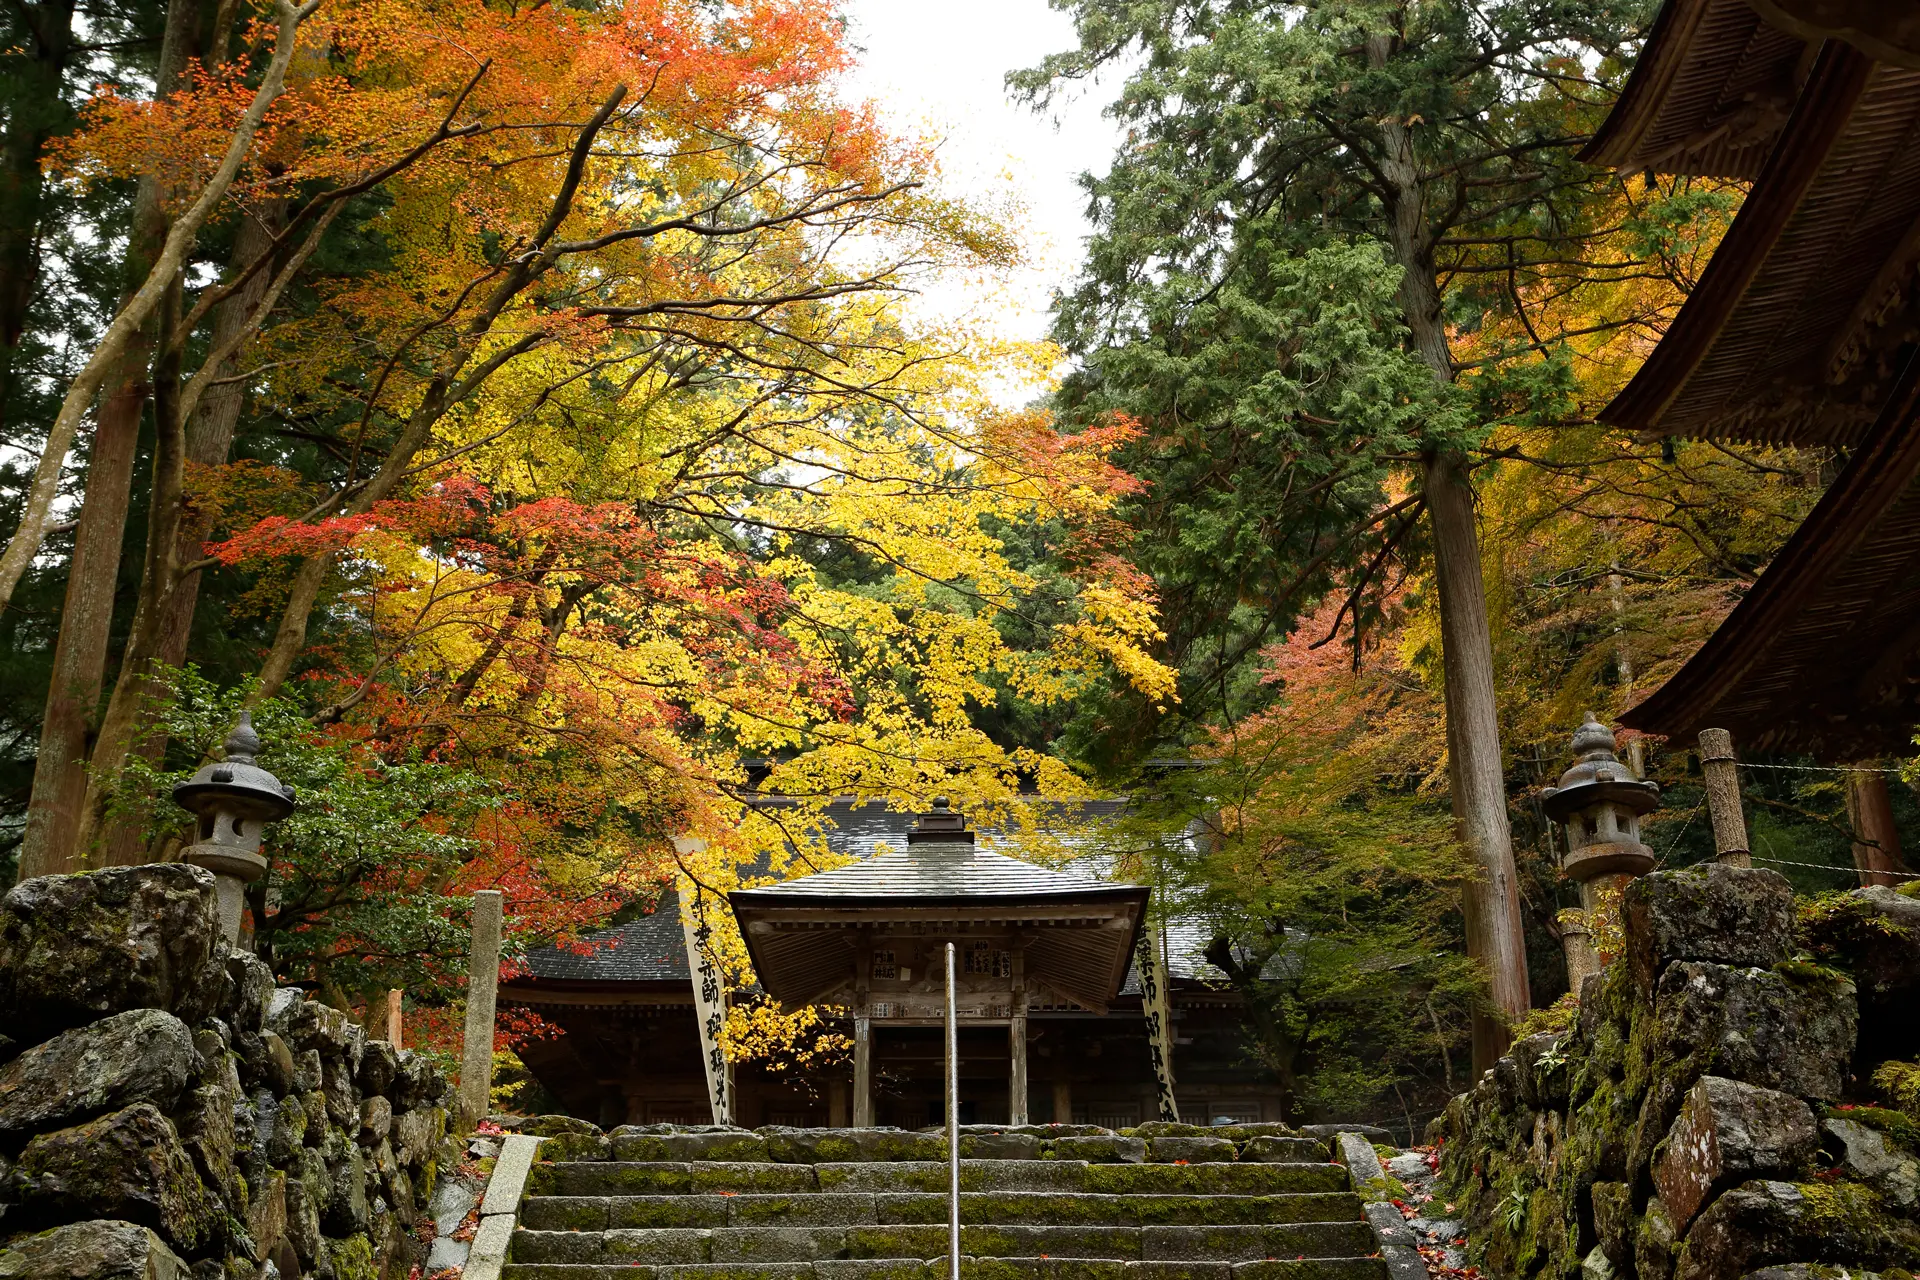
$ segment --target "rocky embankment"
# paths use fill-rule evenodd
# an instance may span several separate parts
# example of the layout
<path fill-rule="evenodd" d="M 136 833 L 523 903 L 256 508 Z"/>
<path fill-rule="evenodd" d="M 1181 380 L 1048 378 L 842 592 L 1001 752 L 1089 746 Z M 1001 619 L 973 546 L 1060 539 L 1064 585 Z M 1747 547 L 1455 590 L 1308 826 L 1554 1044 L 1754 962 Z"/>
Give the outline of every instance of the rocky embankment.
<path fill-rule="evenodd" d="M 1650 875 L 1631 884 L 1623 903 L 1624 955 L 1585 985 L 1575 1027 L 1522 1040 L 1436 1123 L 1445 1200 L 1456 1204 L 1480 1262 L 1494 1276 L 1656 1280 L 1796 1280 L 1920 1267 L 1920 1047 L 1920 902 L 1878 887 L 1799 907 L 1786 881 L 1771 871 L 1716 867 Z"/>
<path fill-rule="evenodd" d="M 231 952 L 219 935 L 212 876 L 185 864 L 165 864 L 26 880 L 0 900 L 0 1277 L 235 1280 L 270 1274 L 361 1280 L 407 1275 L 416 1260 L 409 1232 L 433 1188 L 447 1127 L 448 1085 L 424 1059 L 368 1037 L 342 1013 L 275 984 L 266 966 L 249 954 Z"/>

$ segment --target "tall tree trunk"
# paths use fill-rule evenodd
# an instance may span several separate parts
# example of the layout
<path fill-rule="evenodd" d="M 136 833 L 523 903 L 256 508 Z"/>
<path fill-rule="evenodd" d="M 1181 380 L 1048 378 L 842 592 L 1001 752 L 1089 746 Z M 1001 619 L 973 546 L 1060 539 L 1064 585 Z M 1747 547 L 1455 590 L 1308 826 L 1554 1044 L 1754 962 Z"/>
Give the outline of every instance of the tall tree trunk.
<path fill-rule="evenodd" d="M 148 393 L 157 326 L 152 320 L 132 335 L 102 390 L 81 511 L 79 515 L 19 863 L 19 878 L 75 870 L 79 853 L 74 844 L 87 785 L 86 764 L 106 670 L 111 626 L 140 427 Z M 161 188 L 151 176 L 139 181 L 123 263 L 123 307 L 151 269 L 168 233 Z M 196 42 L 201 11 L 200 0 L 170 0 L 156 84 L 158 97 L 176 90 Z"/>
<path fill-rule="evenodd" d="M 19 863 L 20 879 L 77 870 L 74 842 L 86 789 L 86 764 L 103 685 L 139 428 L 149 388 L 146 379 L 154 345 L 150 328 L 124 353 L 117 386 L 100 407 L 55 649 Z"/>
<path fill-rule="evenodd" d="M 1459 837 L 1472 859 L 1475 874 L 1462 895 L 1468 951 L 1487 971 L 1491 1009 L 1477 1010 L 1472 1021 L 1475 1075 L 1493 1065 L 1510 1040 L 1508 1022 L 1526 1012 L 1531 1004 L 1493 678 L 1493 657 L 1472 493 L 1463 457 L 1442 444 L 1423 459 L 1423 485 L 1432 536 L 1438 604 L 1441 617 L 1451 800 Z M 1433 259 L 1433 233 L 1429 225 L 1425 185 L 1408 126 L 1392 118 L 1382 123 L 1381 175 L 1385 182 L 1391 247 L 1403 273 L 1397 294 L 1415 347 L 1439 383 L 1450 384 L 1454 375 Z M 1369 62 L 1384 67 L 1394 50 L 1391 33 L 1368 36 Z"/>
<path fill-rule="evenodd" d="M 280 262 L 244 324 L 219 330 L 198 375 L 183 387 L 180 374 L 184 339 L 178 314 L 162 320 L 162 330 L 175 338 L 162 345 L 154 366 L 156 441 L 148 535 L 140 591 L 121 669 L 104 712 L 88 766 L 87 790 L 75 843 L 84 858 L 118 857 L 120 864 L 140 860 L 143 843 L 130 835 L 99 849 L 104 820 L 131 751 L 157 751 L 155 733 L 140 730 L 175 595 L 192 577 L 190 561 L 198 547 L 187 535 L 185 477 L 190 423 L 216 380 L 211 376 L 242 350 L 277 304 L 280 294 L 318 247 L 340 205 L 336 204 L 312 223 L 305 239 Z M 165 303 L 177 314 L 181 297 L 178 278 Z"/>
<path fill-rule="evenodd" d="M 9 78 L 5 129 L 0 135 L 0 421 L 4 421 L 16 376 L 17 351 L 40 274 L 40 223 L 45 185 L 41 161 L 47 141 L 70 128 L 75 115 L 64 93 L 64 78 L 72 53 L 75 0 L 45 0 L 16 6 L 15 11 L 26 39 Z"/>
<path fill-rule="evenodd" d="M 221 467 L 228 461 L 246 396 L 246 385 L 238 380 L 242 362 L 236 353 L 210 374 L 216 381 L 230 379 L 207 389 L 187 429 L 186 455 L 189 466 Z M 157 660 L 169 666 L 178 666 L 185 658 L 197 602 L 199 574 L 187 576 L 170 595 L 160 627 Z M 255 321 L 254 313 L 266 293 L 272 274 L 261 270 L 214 312 L 213 345 L 220 347 Z M 285 215 L 285 203 L 277 202 L 260 217 L 245 217 L 237 234 L 232 259 L 232 270 L 237 272 L 268 251 Z M 211 530 L 206 514 L 192 511 L 181 527 L 177 554 L 182 563 L 197 559 Z"/>
<path fill-rule="evenodd" d="M 1462 458 L 1442 453 L 1427 458 L 1424 468 L 1424 489 L 1430 517 L 1441 619 L 1451 798 L 1458 833 L 1474 863 L 1474 874 L 1464 891 L 1468 954 L 1481 961 L 1487 972 L 1492 1013 L 1476 1012 L 1473 1029 L 1475 1075 L 1492 1066 L 1511 1039 L 1507 1024 L 1530 1009 L 1530 996 L 1522 920 L 1512 845 L 1494 683 L 1493 653 L 1482 578 L 1472 493 Z"/>
<path fill-rule="evenodd" d="M 89 768 L 74 838 L 74 858 L 84 867 L 109 866 L 108 855 L 137 855 L 142 843 L 107 845 L 101 839 L 106 811 L 128 753 L 143 740 L 137 729 L 150 683 L 151 658 L 163 612 L 159 600 L 143 589 L 135 612 L 120 676 L 103 717 Z M 184 432 L 178 418 L 180 347 L 164 346 L 155 363 L 153 393 L 156 423 L 152 489 L 142 582 L 168 582 L 176 569 L 175 551 L 181 516 L 184 463 Z M 160 320 L 163 331 L 169 331 L 180 319 L 182 281 L 177 278 L 162 304 Z M 110 782 L 97 773 L 102 750 L 112 750 L 115 763 Z"/>
<path fill-rule="evenodd" d="M 237 376 L 241 362 L 236 354 L 203 374 L 219 382 L 207 390 L 191 420 L 185 439 L 185 456 L 189 465 L 220 466 L 228 460 L 245 396 L 244 383 L 218 381 Z M 159 583 L 143 573 L 140 596 L 142 608 L 159 611 L 155 624 L 155 662 L 175 668 L 184 662 L 196 609 L 199 574 L 187 574 L 163 597 L 155 599 Z M 270 272 L 260 271 L 214 312 L 213 345 L 216 350 L 247 329 L 270 284 Z M 150 860 L 148 833 L 128 823 L 108 831 L 100 861 L 105 865 L 131 865 Z M 248 215 L 236 235 L 230 268 L 235 274 L 271 248 L 276 227 Z M 188 510 L 177 526 L 172 564 L 176 566 L 195 560 L 210 530 L 206 515 Z M 131 753 L 156 761 L 166 746 L 166 735 L 156 732 L 139 736 Z M 79 827 L 78 815 L 86 794 L 85 772 L 82 768 L 73 798 L 69 840 Z M 266 216 L 275 223 L 284 212 L 284 204 L 276 204 Z M 135 705 L 145 700 L 147 682 L 141 677 Z M 139 653 L 129 653 L 137 664 Z"/>

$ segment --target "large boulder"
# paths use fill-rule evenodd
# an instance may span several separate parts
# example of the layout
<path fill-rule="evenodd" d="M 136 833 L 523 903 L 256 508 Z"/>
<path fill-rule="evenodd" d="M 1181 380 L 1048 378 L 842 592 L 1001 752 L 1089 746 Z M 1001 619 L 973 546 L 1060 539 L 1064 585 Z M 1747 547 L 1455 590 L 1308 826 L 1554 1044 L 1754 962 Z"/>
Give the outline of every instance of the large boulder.
<path fill-rule="evenodd" d="M 12 1239 L 0 1252 L 0 1280 L 188 1280 L 188 1266 L 150 1229 L 125 1221 L 95 1220 L 69 1224 L 33 1235 Z"/>
<path fill-rule="evenodd" d="M 1913 1056 L 1920 1048 L 1920 1021 L 1905 1014 L 1920 991 L 1920 902 L 1882 886 L 1861 889 L 1817 903 L 1808 911 L 1804 932 L 1809 951 L 1822 963 L 1844 968 L 1856 982 L 1863 1016 L 1862 1054 L 1869 1061 Z"/>
<path fill-rule="evenodd" d="M 1648 1168 L 1655 1147 L 1667 1134 L 1686 1094 L 1701 1075 L 1711 1074 L 1808 1099 L 1827 1101 L 1839 1098 L 1855 1043 L 1856 1013 L 1851 986 L 1843 982 L 1792 977 L 1780 972 L 1697 961 L 1677 961 L 1661 973 L 1647 1037 L 1651 1052 L 1635 1069 L 1646 1074 L 1645 1093 L 1626 1153 L 1626 1170 L 1636 1179 Z"/>
<path fill-rule="evenodd" d="M 446 1112 L 435 1108 L 423 1108 L 410 1111 L 398 1117 L 393 1123 L 392 1138 L 397 1158 L 404 1167 L 416 1171 L 422 1168 L 446 1134 Z"/>
<path fill-rule="evenodd" d="M 1898 1210 L 1911 1214 L 1920 1203 L 1920 1163 L 1906 1147 L 1877 1130 L 1851 1120 L 1827 1119 L 1821 1128 L 1828 1137 L 1828 1149 L 1837 1157 L 1836 1163 L 1848 1176 L 1872 1187 Z"/>
<path fill-rule="evenodd" d="M 386 1098 L 376 1095 L 366 1098 L 360 1105 L 359 1123 L 356 1136 L 362 1146 L 373 1148 L 385 1142 L 389 1135 L 393 1120 L 391 1104 Z"/>
<path fill-rule="evenodd" d="M 223 1085 L 203 1086 L 193 1091 L 181 1109 L 178 1127 L 184 1144 L 199 1170 L 206 1185 L 236 1208 L 240 1199 L 235 1162 L 237 1144 L 235 1118 L 239 1093 Z"/>
<path fill-rule="evenodd" d="M 268 1087 L 274 1098 L 285 1097 L 295 1089 L 298 1071 L 292 1052 L 280 1036 L 272 1032 L 265 1032 L 261 1037 L 261 1054 L 252 1066 L 259 1081 Z"/>
<path fill-rule="evenodd" d="M 1642 991 L 1651 991 L 1668 963 L 1687 960 L 1710 961 L 1736 966 L 1770 967 L 1788 958 L 1793 943 L 1794 901 L 1791 885 L 1775 871 L 1715 865 L 1647 875 L 1630 883 L 1623 897 L 1621 912 L 1626 955 L 1636 983 Z"/>
<path fill-rule="evenodd" d="M 100 1217 L 123 1219 L 158 1230 L 172 1244 L 190 1255 L 215 1240 L 221 1217 L 218 1205 L 207 1196 L 172 1123 L 150 1104 L 141 1103 L 78 1126 L 40 1135 L 27 1144 L 10 1178 L 21 1215 L 36 1221 Z"/>
<path fill-rule="evenodd" d="M 1846 984 L 1753 968 L 1733 968 L 1717 963 L 1688 961 L 1672 964 L 1661 976 L 1654 1010 L 1655 1067 L 1686 1063 L 1695 1069 L 1681 1087 L 1690 1088 L 1695 1075 L 1709 1073 L 1811 1099 L 1827 1101 L 1839 1099 L 1854 1048 L 1857 1018 L 1852 988 Z"/>
<path fill-rule="evenodd" d="M 254 1261 L 264 1261 L 288 1234 L 287 1176 L 284 1171 L 274 1170 L 254 1192 L 249 1202 L 246 1222 L 247 1232 L 254 1244 Z"/>
<path fill-rule="evenodd" d="M 1909 1223 L 1888 1216 L 1875 1193 L 1857 1184 L 1799 1184 L 1777 1181 L 1752 1181 L 1728 1192 L 1712 1203 L 1688 1231 L 1674 1271 L 1675 1280 L 1733 1280 L 1761 1267 L 1816 1257 L 1832 1262 L 1911 1268 L 1920 1258 L 1920 1236 Z"/>
<path fill-rule="evenodd" d="M 232 952 L 227 960 L 227 972 L 232 983 L 230 1004 L 225 1011 L 233 1030 L 237 1046 L 246 1054 L 256 1052 L 258 1037 L 264 1028 L 267 1004 L 276 989 L 271 969 L 257 957 L 247 952 Z"/>
<path fill-rule="evenodd" d="M 1680 1238 L 1675 1231 L 1662 1201 L 1656 1196 L 1648 1201 L 1635 1232 L 1634 1241 L 1634 1272 L 1639 1280 L 1667 1280 L 1672 1275 L 1676 1254 L 1680 1247 Z"/>
<path fill-rule="evenodd" d="M 367 1192 L 366 1164 L 362 1150 L 357 1146 L 352 1146 L 328 1166 L 329 1187 L 322 1218 L 323 1224 L 329 1235 L 344 1236 L 365 1232 L 369 1225 L 369 1204 Z"/>
<path fill-rule="evenodd" d="M 143 1101 L 169 1111 L 201 1063 L 188 1027 L 172 1014 L 153 1008 L 117 1014 L 63 1033 L 26 1051 L 0 1069 L 0 1140 L 59 1128 Z"/>
<path fill-rule="evenodd" d="M 1811 1109 L 1798 1098 L 1776 1091 L 1715 1076 L 1704 1076 L 1691 1089 L 1654 1163 L 1653 1180 L 1677 1230 L 1684 1231 L 1706 1200 L 1717 1191 L 1735 1183 L 1793 1171 L 1814 1149 L 1818 1137 Z"/>
<path fill-rule="evenodd" d="M 399 1054 L 391 1044 L 383 1040 L 375 1040 L 367 1043 L 361 1059 L 357 1082 L 360 1092 L 364 1095 L 386 1095 L 392 1087 L 399 1068 Z"/>
<path fill-rule="evenodd" d="M 320 1200 L 312 1186 L 305 1178 L 295 1175 L 288 1178 L 284 1187 L 284 1200 L 286 1211 L 285 1238 L 293 1247 L 301 1263 L 311 1266 L 320 1256 L 323 1241 L 320 1216 Z"/>
<path fill-rule="evenodd" d="M 211 873 L 185 864 L 157 864 L 80 874 L 37 877 L 18 883 L 0 902 L 0 1006 L 11 1014 L 5 1033 L 28 1044 L 62 1030 L 130 1009 L 164 1009 L 192 1025 L 225 1003 L 231 982 L 226 972 L 227 946 L 220 933 Z"/>
<path fill-rule="evenodd" d="M 399 1065 L 389 1096 L 396 1110 L 410 1110 L 439 1104 L 449 1091 L 448 1081 L 428 1059 L 409 1050 L 401 1050 L 398 1055 Z"/>
<path fill-rule="evenodd" d="M 1599 1247 L 1617 1274 L 1627 1272 L 1632 1266 L 1632 1234 L 1634 1219 L 1631 1191 L 1624 1183 L 1601 1181 L 1593 1183 L 1590 1192 L 1595 1232 Z"/>

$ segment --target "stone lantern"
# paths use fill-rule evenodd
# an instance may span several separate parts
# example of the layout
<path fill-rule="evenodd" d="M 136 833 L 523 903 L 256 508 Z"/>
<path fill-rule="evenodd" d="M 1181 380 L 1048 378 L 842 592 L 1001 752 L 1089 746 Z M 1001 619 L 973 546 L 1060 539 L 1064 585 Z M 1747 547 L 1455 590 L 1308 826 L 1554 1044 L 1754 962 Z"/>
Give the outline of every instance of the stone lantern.
<path fill-rule="evenodd" d="M 192 778 L 173 789 L 173 800 L 199 817 L 195 843 L 182 851 L 182 859 L 215 874 L 222 929 L 229 942 L 238 945 L 246 886 L 264 877 L 268 864 L 259 851 L 266 823 L 285 818 L 294 808 L 294 791 L 254 762 L 261 746 L 248 712 L 243 712 L 224 743 L 225 760 L 202 767 Z"/>
<path fill-rule="evenodd" d="M 1590 713 L 1571 739 L 1575 761 L 1556 786 L 1544 789 L 1541 799 L 1548 817 L 1564 825 L 1569 847 L 1561 865 L 1564 874 L 1578 885 L 1582 905 L 1577 911 L 1561 913 L 1571 990 L 1577 995 L 1586 976 L 1599 971 L 1599 962 L 1591 942 L 1591 916 L 1603 892 L 1618 891 L 1631 879 L 1653 870 L 1656 860 L 1652 850 L 1639 840 L 1640 817 L 1658 807 L 1658 785 L 1638 778 L 1615 754 L 1613 732 Z"/>

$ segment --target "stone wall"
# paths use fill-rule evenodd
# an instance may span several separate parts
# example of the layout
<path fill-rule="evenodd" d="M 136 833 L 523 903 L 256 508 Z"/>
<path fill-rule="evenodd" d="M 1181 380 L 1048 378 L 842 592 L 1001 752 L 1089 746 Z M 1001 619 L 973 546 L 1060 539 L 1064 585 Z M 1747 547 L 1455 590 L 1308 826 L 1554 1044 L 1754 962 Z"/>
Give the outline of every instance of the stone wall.
<path fill-rule="evenodd" d="M 271 1274 L 361 1280 L 407 1275 L 417 1250 L 409 1235 L 435 1180 L 447 1127 L 448 1084 L 424 1058 L 368 1038 L 344 1014 L 275 984 L 266 966 L 252 955 L 231 952 L 219 935 L 212 876 L 181 863 L 25 880 L 0 901 L 0 1276 L 125 1277 L 253 1280 Z"/>
<path fill-rule="evenodd" d="M 1774 872 L 1715 866 L 1650 875 L 1632 884 L 1623 900 L 1624 955 L 1584 986 L 1577 1026 L 1524 1039 L 1436 1122 L 1442 1178 L 1488 1271 L 1497 1276 L 1653 1280 L 1807 1280 L 1843 1266 L 1853 1273 L 1920 1267 L 1920 1113 L 1920 1090 L 1900 1088 L 1920 1044 L 1920 902 L 1879 888 L 1799 905 L 1786 881 Z"/>

